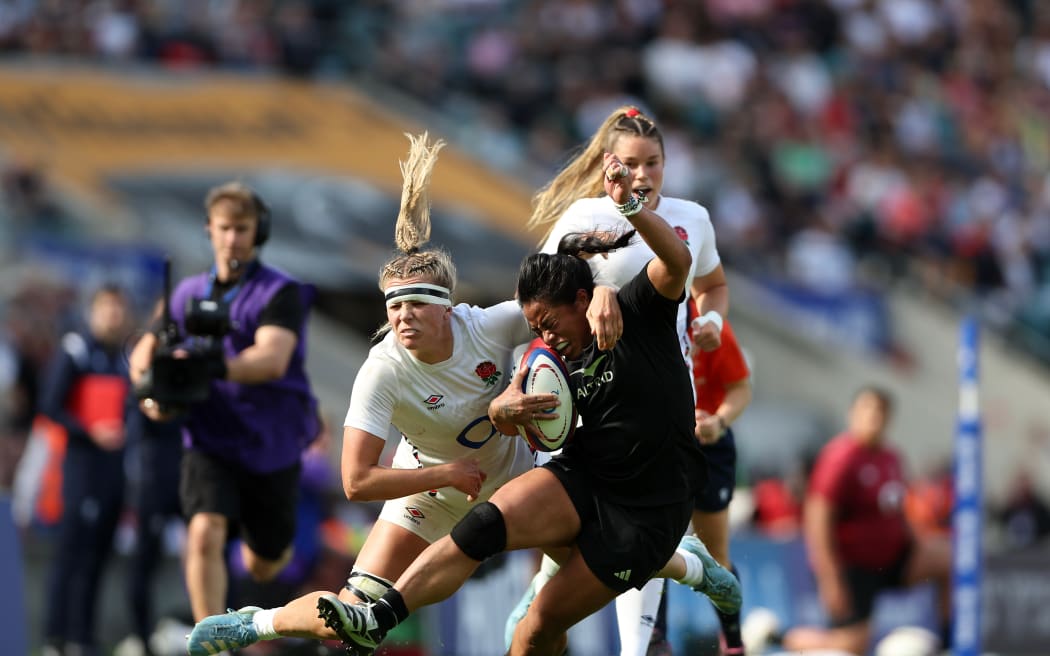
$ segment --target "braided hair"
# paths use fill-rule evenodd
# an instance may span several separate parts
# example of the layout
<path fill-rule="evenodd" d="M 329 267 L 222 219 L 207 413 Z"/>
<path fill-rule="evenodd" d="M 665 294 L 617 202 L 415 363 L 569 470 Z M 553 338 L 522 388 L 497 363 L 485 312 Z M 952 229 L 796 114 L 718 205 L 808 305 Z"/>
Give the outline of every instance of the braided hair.
<path fill-rule="evenodd" d="M 636 234 L 634 229 L 620 234 L 604 232 L 570 233 L 561 238 L 556 254 L 538 253 L 528 256 L 520 266 L 517 282 L 517 298 L 520 304 L 537 301 L 555 305 L 565 305 L 573 302 L 579 289 L 585 289 L 589 295 L 593 293 L 594 283 L 592 272 L 583 255 L 596 255 L 613 251 L 627 246 Z"/>

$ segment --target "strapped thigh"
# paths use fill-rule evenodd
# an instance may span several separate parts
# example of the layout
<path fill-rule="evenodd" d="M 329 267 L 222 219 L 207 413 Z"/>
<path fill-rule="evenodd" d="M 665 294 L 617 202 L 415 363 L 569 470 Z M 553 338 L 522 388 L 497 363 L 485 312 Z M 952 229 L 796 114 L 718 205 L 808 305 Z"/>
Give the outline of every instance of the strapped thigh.
<path fill-rule="evenodd" d="M 370 602 L 375 602 L 386 592 L 393 587 L 393 582 L 383 578 L 355 568 L 352 571 L 344 587 L 363 601 Z"/>

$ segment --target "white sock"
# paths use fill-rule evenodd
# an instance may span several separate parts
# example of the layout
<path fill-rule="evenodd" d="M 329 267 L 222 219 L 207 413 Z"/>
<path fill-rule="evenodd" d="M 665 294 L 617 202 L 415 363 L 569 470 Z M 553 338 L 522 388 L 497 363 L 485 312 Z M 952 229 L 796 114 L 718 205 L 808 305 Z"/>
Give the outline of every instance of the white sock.
<path fill-rule="evenodd" d="M 260 641 L 275 639 L 281 637 L 274 628 L 273 624 L 275 615 L 278 609 L 266 609 L 258 611 L 254 614 L 252 620 L 253 626 L 257 633 Z"/>
<path fill-rule="evenodd" d="M 694 586 L 698 585 L 703 581 L 704 569 L 702 561 L 694 554 L 680 548 L 675 552 L 684 558 L 686 569 L 686 574 L 681 578 L 675 580 L 679 583 L 690 586 Z"/>
<path fill-rule="evenodd" d="M 643 656 L 647 653 L 663 593 L 664 579 L 650 579 L 641 590 L 632 588 L 618 596 L 615 601 L 615 608 L 620 639 L 620 656 Z"/>
<path fill-rule="evenodd" d="M 543 573 L 545 577 L 544 583 L 551 578 L 559 571 L 560 567 L 557 562 L 552 559 L 548 555 L 544 554 L 541 563 L 539 571 Z"/>

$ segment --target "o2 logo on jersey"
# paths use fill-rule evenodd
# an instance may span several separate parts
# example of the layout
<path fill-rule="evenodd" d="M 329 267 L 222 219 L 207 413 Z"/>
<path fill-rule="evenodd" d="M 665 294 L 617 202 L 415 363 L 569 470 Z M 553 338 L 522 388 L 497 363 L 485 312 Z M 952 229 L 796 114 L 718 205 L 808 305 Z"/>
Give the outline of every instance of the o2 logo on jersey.
<path fill-rule="evenodd" d="M 456 438 L 456 442 L 468 448 L 479 449 L 485 445 L 498 431 L 492 424 L 487 416 L 481 416 L 469 423 Z"/>

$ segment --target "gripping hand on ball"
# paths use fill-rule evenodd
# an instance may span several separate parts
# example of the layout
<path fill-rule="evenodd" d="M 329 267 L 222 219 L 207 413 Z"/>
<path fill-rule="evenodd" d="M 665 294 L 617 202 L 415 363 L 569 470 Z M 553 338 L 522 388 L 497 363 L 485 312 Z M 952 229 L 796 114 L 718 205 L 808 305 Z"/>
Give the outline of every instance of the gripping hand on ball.
<path fill-rule="evenodd" d="M 557 413 L 546 412 L 561 404 L 556 394 L 525 394 L 520 390 L 528 370 L 520 366 L 505 390 L 490 402 L 488 414 L 491 422 L 504 435 L 518 435 L 517 426 L 533 423 L 537 418 L 554 419 L 558 417 Z"/>

